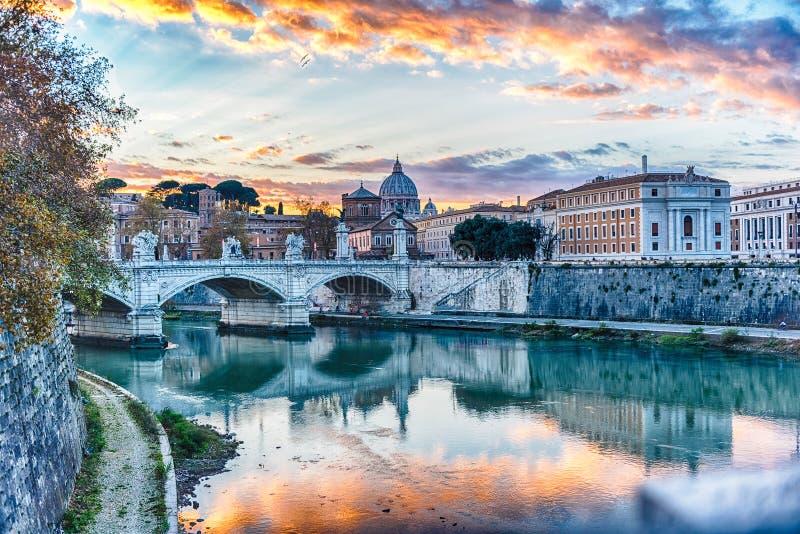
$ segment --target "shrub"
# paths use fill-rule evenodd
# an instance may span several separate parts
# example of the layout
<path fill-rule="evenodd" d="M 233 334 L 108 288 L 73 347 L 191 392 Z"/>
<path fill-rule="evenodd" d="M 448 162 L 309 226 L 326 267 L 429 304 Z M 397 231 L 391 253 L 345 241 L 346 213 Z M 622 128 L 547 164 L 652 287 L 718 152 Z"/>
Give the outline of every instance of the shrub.
<path fill-rule="evenodd" d="M 720 343 L 723 345 L 728 346 L 733 344 L 740 340 L 741 337 L 738 329 L 729 328 L 722 331 L 720 338 Z"/>

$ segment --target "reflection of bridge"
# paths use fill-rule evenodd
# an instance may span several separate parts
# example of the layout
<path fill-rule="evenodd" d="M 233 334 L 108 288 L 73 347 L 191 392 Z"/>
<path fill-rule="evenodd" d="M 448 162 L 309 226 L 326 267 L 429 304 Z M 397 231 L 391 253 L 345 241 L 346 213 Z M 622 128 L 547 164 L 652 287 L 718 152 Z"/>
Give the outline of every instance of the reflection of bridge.
<path fill-rule="evenodd" d="M 370 410 L 388 400 L 394 404 L 402 430 L 410 424 L 408 400 L 424 378 L 445 379 L 453 383 L 453 398 L 462 409 L 482 413 L 515 409 L 543 414 L 553 419 L 563 431 L 650 462 L 680 463 L 694 468 L 701 457 L 729 458 L 732 449 L 734 414 L 764 416 L 793 420 L 800 417 L 800 366 L 742 360 L 721 360 L 708 353 L 705 358 L 693 358 L 658 349 L 643 354 L 640 348 L 629 345 L 610 347 L 580 343 L 531 343 L 516 339 L 488 338 L 475 334 L 419 333 L 345 330 L 322 328 L 312 340 L 261 339 L 238 336 L 217 336 L 213 329 L 178 328 L 174 337 L 180 348 L 168 351 L 159 367 L 164 383 L 179 394 L 189 391 L 212 397 L 223 395 L 230 410 L 238 409 L 232 391 L 262 398 L 285 397 L 296 403 L 293 410 L 313 409 L 314 403 L 334 403 L 345 417 L 349 408 Z M 141 375 L 142 382 L 152 382 L 153 376 Z"/>
<path fill-rule="evenodd" d="M 120 265 L 129 282 L 125 287 L 119 286 L 107 291 L 101 312 L 96 316 L 75 315 L 76 337 L 111 340 L 129 343 L 135 347 L 164 346 L 166 341 L 162 331 L 162 305 L 176 294 L 197 284 L 204 285 L 223 295 L 221 327 L 292 332 L 309 330 L 309 316 L 308 301 L 316 290 L 326 286 L 345 309 L 352 303 L 379 303 L 383 310 L 399 313 L 410 308 L 409 279 L 409 266 L 406 259 L 364 262 L 347 260 L 329 261 L 305 261 L 301 260 L 267 261 L 228 258 L 219 260 L 195 261 L 174 261 L 136 260 Z"/>

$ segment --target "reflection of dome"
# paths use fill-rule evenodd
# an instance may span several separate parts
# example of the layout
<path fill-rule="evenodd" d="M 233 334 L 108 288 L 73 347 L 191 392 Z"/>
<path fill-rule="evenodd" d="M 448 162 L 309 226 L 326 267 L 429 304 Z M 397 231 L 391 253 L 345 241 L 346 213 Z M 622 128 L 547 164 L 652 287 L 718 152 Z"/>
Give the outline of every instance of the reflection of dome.
<path fill-rule="evenodd" d="M 424 207 L 422 214 L 423 217 L 430 216 L 434 216 L 437 214 L 437 210 L 435 205 L 432 202 L 431 198 L 429 198 L 427 203 Z"/>
<path fill-rule="evenodd" d="M 386 177 L 381 185 L 379 194 L 381 197 L 404 196 L 410 196 L 417 197 L 418 193 L 415 184 L 408 176 L 404 174 L 398 157 L 394 165 L 392 174 Z"/>
<path fill-rule="evenodd" d="M 380 187 L 379 195 L 381 198 L 381 214 L 383 217 L 399 207 L 403 209 L 406 217 L 410 219 L 417 219 L 420 215 L 420 204 L 416 187 L 413 181 L 404 173 L 398 156 L 395 162 L 392 174 L 386 177 Z"/>

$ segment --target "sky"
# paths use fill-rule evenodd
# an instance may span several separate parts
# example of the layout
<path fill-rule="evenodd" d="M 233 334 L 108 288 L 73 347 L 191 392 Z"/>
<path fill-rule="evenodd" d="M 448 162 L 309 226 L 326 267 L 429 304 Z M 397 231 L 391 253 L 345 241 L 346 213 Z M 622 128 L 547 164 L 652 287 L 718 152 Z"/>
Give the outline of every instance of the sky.
<path fill-rule="evenodd" d="M 63 10 L 66 31 L 111 60 L 110 89 L 140 111 L 108 163 L 107 175 L 124 179 L 134 189 L 145 189 L 164 179 L 212 184 L 232 178 L 256 188 L 266 204 L 306 197 L 338 203 L 341 194 L 355 190 L 361 181 L 375 193 L 398 155 L 424 203 L 430 196 L 438 208 L 459 207 L 478 201 L 524 201 L 556 188 L 575 187 L 598 175 L 625 175 L 639 170 L 641 154 L 648 154 L 650 171 L 682 170 L 696 164 L 696 171 L 742 186 L 800 177 L 800 0 L 721 1 L 505 0 L 55 0 Z"/>

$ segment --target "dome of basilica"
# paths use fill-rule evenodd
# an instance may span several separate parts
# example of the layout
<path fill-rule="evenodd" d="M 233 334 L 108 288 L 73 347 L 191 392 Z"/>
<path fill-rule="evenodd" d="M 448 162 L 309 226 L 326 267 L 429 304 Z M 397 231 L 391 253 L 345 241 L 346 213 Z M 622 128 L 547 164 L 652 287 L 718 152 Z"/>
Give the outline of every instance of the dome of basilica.
<path fill-rule="evenodd" d="M 395 162 L 392 174 L 385 178 L 381 185 L 379 195 L 382 197 L 390 197 L 392 198 L 405 196 L 414 197 L 418 197 L 417 189 L 411 178 L 404 174 L 398 157 Z"/>

